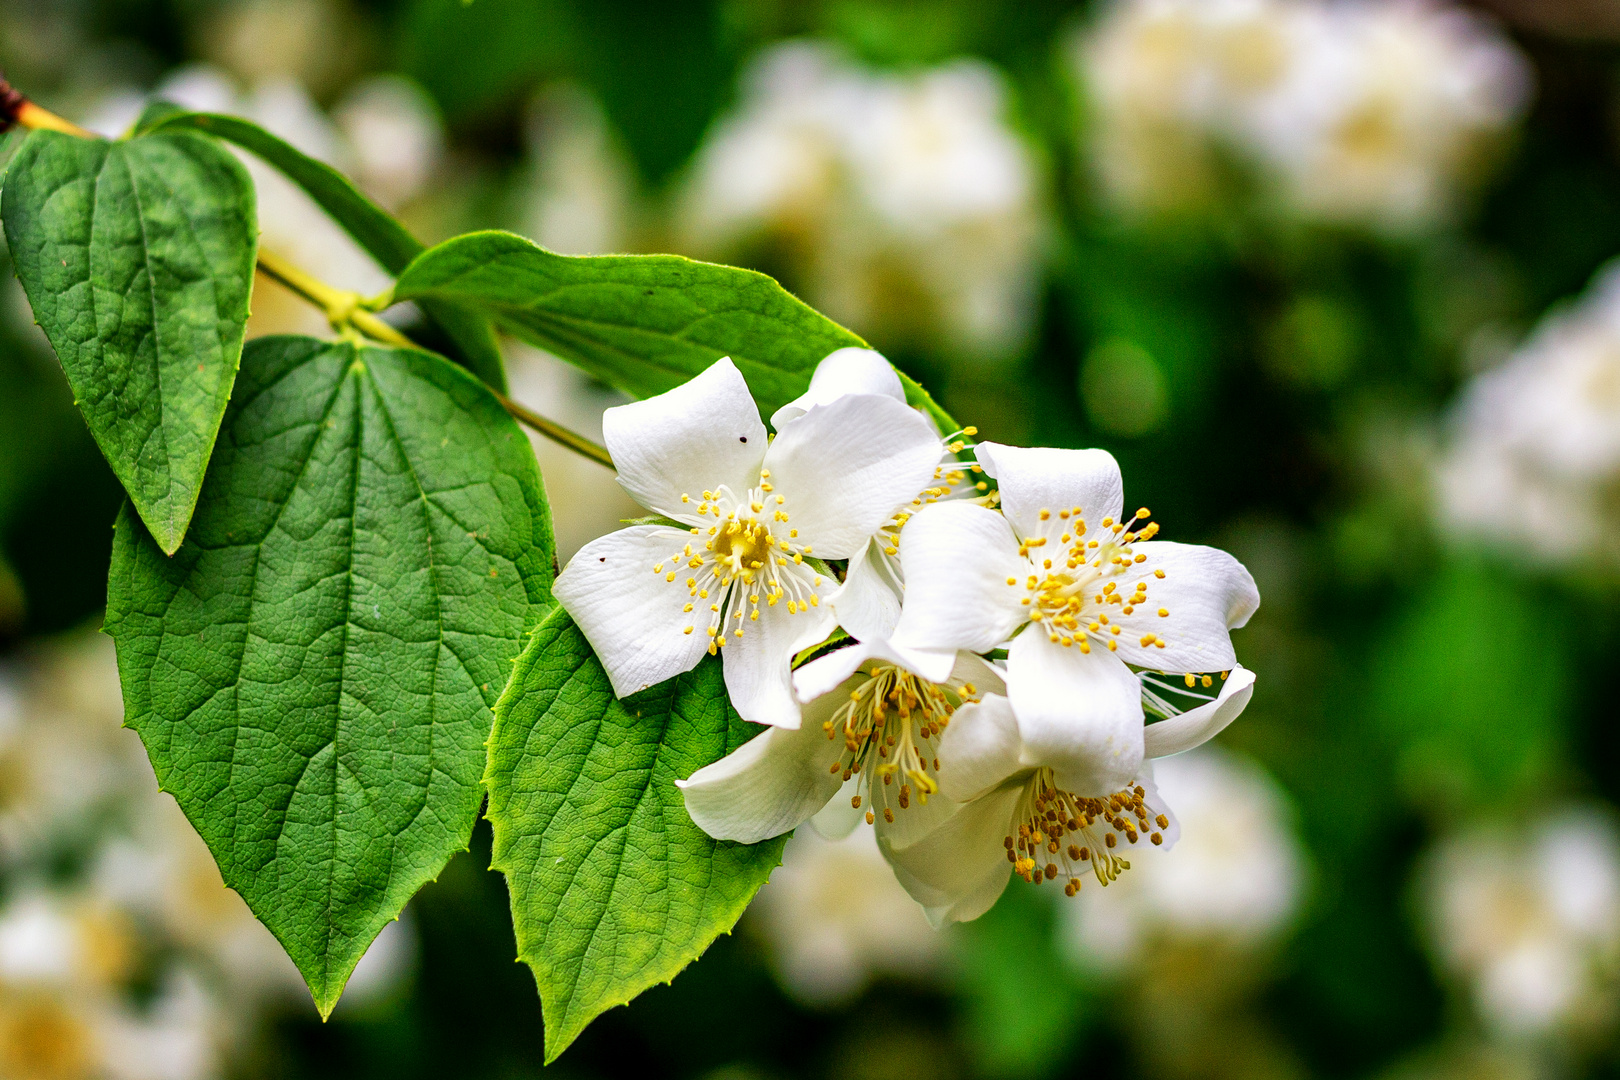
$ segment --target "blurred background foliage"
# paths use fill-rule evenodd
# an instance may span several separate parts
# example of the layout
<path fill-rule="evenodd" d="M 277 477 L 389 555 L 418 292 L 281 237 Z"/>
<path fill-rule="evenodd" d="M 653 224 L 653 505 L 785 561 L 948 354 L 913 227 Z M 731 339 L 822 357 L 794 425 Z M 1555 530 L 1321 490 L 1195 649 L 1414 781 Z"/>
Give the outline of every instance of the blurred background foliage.
<path fill-rule="evenodd" d="M 1260 678 L 1252 707 L 1213 750 L 1163 763 L 1162 782 L 1187 831 L 1176 851 L 1068 904 L 1018 882 L 982 920 L 935 936 L 889 877 L 867 835 L 839 845 L 803 835 L 740 928 L 674 981 L 601 1018 L 548 1073 L 560 1076 L 775 1077 L 1513 1077 L 1620 1076 L 1620 718 L 1611 665 L 1620 649 L 1620 287 L 1600 273 L 1620 251 L 1620 22 L 1603 2 L 1498 0 L 1491 10 L 1389 0 L 1121 0 L 691 0 L 0 0 L 0 66 L 48 107 L 116 135 L 150 95 L 247 114 L 350 173 L 429 241 L 474 227 L 507 226 L 564 252 L 675 251 L 762 268 L 854 328 L 993 440 L 1107 448 L 1173 538 L 1224 545 L 1250 566 L 1265 600 L 1237 647 Z M 95 635 L 119 490 L 76 416 L 59 371 L 9 272 L 0 293 L 0 1077 L 527 1077 L 541 1074 L 540 1016 L 482 831 L 376 947 L 344 1007 L 324 1026 L 151 779 L 133 734 L 121 730 L 109 645 Z M 340 284 L 374 292 L 387 280 L 287 185 L 257 166 L 264 243 Z M 564 554 L 633 513 L 604 470 L 539 445 Z M 512 348 L 514 396 L 589 431 L 615 396 L 549 357 Z M 322 332 L 321 320 L 261 279 L 249 332 Z"/>

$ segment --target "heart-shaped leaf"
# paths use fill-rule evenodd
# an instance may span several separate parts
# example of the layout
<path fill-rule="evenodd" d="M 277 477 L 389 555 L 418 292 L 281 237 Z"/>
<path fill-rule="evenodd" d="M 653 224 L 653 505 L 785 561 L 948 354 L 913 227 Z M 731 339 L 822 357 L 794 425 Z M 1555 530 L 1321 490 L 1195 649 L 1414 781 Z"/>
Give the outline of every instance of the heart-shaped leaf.
<path fill-rule="evenodd" d="M 276 935 L 302 972 L 323 1015 L 333 1007 L 352 969 L 374 937 L 468 839 L 478 810 L 492 706 L 504 687 L 524 634 L 547 608 L 554 564 L 549 515 L 531 445 L 490 393 L 469 374 L 430 353 L 285 337 L 250 342 L 189 537 L 169 559 L 127 510 L 117 525 L 106 624 L 116 644 L 128 720 L 142 737 L 164 790 L 172 792 L 216 857 L 225 880 Z"/>
<path fill-rule="evenodd" d="M 215 141 L 181 132 L 114 142 L 36 130 L 8 166 L 2 218 L 16 268 L 35 315 L 61 362 L 90 431 L 164 553 L 174 553 L 186 532 L 240 361 L 257 241 L 252 183 L 243 167 Z"/>
<path fill-rule="evenodd" d="M 786 836 L 752 846 L 711 839 L 692 822 L 674 782 L 735 749 L 760 730 L 741 721 L 728 703 L 718 660 L 706 658 L 696 669 L 623 700 L 615 699 L 609 680 L 579 630 L 559 607 L 536 629 L 497 708 L 486 780 L 494 839 L 494 866 L 506 874 L 520 958 L 532 967 L 542 1000 L 547 1062 L 555 1059 L 597 1015 L 674 976 L 732 926 L 779 860 Z"/>

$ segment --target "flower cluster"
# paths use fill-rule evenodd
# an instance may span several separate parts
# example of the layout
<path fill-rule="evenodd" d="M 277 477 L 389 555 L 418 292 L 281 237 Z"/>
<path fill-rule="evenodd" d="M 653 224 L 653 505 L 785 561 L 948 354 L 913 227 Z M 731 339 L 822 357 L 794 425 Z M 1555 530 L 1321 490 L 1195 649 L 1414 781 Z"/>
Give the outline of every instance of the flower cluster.
<path fill-rule="evenodd" d="M 1033 155 L 1005 123 L 1004 85 L 993 67 L 963 59 L 906 78 L 862 68 L 830 44 L 799 42 L 777 46 L 762 56 L 743 79 L 740 104 L 700 150 L 682 201 L 677 229 L 684 250 L 705 257 L 747 258 L 784 272 L 815 306 L 866 334 L 917 344 L 976 361 L 1013 357 L 1029 337 L 1038 286 L 1040 237 L 1039 184 Z"/>
<path fill-rule="evenodd" d="M 1478 376 L 1463 394 L 1456 411 L 1452 436 L 1437 473 L 1441 519 L 1450 532 L 1502 548 L 1530 562 L 1557 565 L 1590 561 L 1611 570 L 1620 565 L 1620 266 L 1603 271 L 1581 302 L 1549 315 L 1508 363 Z"/>
<path fill-rule="evenodd" d="M 1601 1042 L 1620 1014 L 1620 836 L 1610 811 L 1591 807 L 1568 807 L 1521 825 L 1493 823 L 1468 827 L 1443 839 L 1425 860 L 1419 880 L 1427 941 L 1443 972 L 1462 984 L 1489 1033 L 1509 1043 L 1572 1036 L 1580 1042 Z"/>
<path fill-rule="evenodd" d="M 812 820 L 825 836 L 847 835 L 864 817 L 899 880 L 936 923 L 976 918 L 996 900 L 1013 872 L 1033 883 L 1061 878 L 1072 896 L 1087 872 L 1106 885 L 1128 867 L 1126 848 L 1171 846 L 1179 828 L 1154 786 L 1150 761 L 1209 740 L 1246 706 L 1255 678 L 1237 665 L 1228 631 L 1245 623 L 1260 601 L 1250 574 L 1225 552 L 1159 540 L 1146 508 L 1124 516 L 1122 479 L 1114 459 L 1100 450 L 1027 449 L 982 442 L 961 462 L 972 429 L 944 436 L 906 404 L 898 378 L 881 355 L 844 349 L 823 360 L 806 395 L 775 413 L 770 440 L 742 376 L 728 359 L 662 396 L 608 410 L 603 431 L 626 491 L 671 523 L 636 525 L 587 544 L 558 578 L 555 593 L 596 649 L 619 695 L 632 693 L 693 667 L 707 652 L 721 655 L 727 689 L 740 716 L 770 729 L 680 784 L 693 819 L 713 836 L 752 844 Z"/>
<path fill-rule="evenodd" d="M 1302 217 L 1403 231 L 1433 224 L 1449 215 L 1457 188 L 1487 149 L 1522 113 L 1529 85 L 1529 65 L 1502 34 L 1478 16 L 1448 5 L 1412 0 L 1336 4 L 1317 0 L 1119 0 L 1100 22 L 1077 35 L 1072 64 L 1094 113 L 1093 153 L 1105 188 L 1121 203 L 1148 210 L 1183 204 L 1211 196 L 1224 159 L 1254 166 L 1278 202 Z"/>

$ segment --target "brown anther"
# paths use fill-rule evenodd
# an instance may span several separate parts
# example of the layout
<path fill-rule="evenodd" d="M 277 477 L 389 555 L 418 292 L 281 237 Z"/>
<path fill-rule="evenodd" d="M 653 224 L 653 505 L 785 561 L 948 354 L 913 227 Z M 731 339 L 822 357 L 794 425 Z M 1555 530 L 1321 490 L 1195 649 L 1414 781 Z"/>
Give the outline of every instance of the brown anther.
<path fill-rule="evenodd" d="M 1054 879 L 1058 873 L 1058 868 L 1056 864 L 1048 862 L 1045 867 L 1044 875 L 1047 880 Z"/>
<path fill-rule="evenodd" d="M 884 816 L 886 823 L 893 823 L 894 817 L 892 809 L 885 807 L 884 810 Z"/>

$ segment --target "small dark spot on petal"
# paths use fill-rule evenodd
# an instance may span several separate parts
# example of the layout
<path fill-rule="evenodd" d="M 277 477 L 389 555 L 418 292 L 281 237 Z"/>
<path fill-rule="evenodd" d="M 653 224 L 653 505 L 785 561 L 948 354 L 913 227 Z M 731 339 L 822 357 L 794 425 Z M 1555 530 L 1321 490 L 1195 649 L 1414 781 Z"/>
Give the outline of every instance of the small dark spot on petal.
<path fill-rule="evenodd" d="M 748 441 L 746 436 L 740 436 L 738 440 L 742 443 L 746 443 Z"/>
<path fill-rule="evenodd" d="M 599 562 L 605 563 L 605 557 L 599 557 Z"/>

